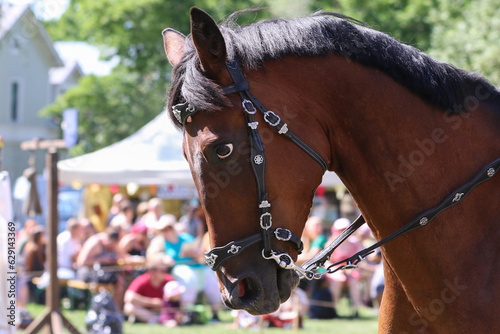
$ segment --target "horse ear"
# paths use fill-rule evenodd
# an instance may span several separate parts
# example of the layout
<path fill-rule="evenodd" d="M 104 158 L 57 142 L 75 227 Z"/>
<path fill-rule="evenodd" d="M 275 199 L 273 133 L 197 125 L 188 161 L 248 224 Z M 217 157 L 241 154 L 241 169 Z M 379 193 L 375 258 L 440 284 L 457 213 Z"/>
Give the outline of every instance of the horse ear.
<path fill-rule="evenodd" d="M 217 78 L 218 74 L 225 69 L 226 59 L 227 55 L 225 42 L 221 32 L 216 23 L 207 13 L 193 6 L 190 13 L 191 15 L 191 33 L 195 48 L 201 62 L 204 71 L 213 79 Z"/>
<path fill-rule="evenodd" d="M 172 66 L 176 66 L 180 61 L 185 53 L 185 49 L 186 37 L 181 33 L 173 29 L 167 28 L 162 33 L 164 42 L 164 46 L 168 61 L 169 61 Z"/>

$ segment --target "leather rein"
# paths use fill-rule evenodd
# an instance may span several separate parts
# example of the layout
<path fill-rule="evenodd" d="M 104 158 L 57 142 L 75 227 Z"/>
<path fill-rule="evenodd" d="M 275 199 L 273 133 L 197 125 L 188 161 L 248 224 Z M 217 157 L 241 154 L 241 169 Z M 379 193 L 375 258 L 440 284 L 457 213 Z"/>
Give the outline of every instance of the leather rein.
<path fill-rule="evenodd" d="M 300 266 L 296 265 L 288 253 L 279 253 L 271 249 L 271 242 L 272 238 L 292 244 L 300 254 L 303 248 L 303 244 L 299 236 L 284 228 L 272 228 L 272 216 L 270 210 L 271 205 L 268 200 L 268 193 L 265 187 L 265 163 L 264 146 L 258 131 L 258 123 L 255 118 L 257 111 L 261 112 L 265 121 L 280 134 L 285 136 L 297 145 L 316 161 L 322 168 L 324 173 L 327 169 L 327 163 L 315 150 L 289 130 L 287 124 L 282 122 L 279 116 L 269 110 L 254 96 L 249 91 L 250 87 L 242 71 L 238 56 L 236 60 L 227 60 L 226 67 L 234 83 L 222 88 L 224 95 L 238 93 L 242 101 L 242 105 L 247 123 L 250 146 L 250 160 L 257 184 L 258 198 L 260 232 L 239 240 L 230 242 L 223 246 L 214 248 L 205 254 L 205 261 L 210 268 L 215 271 L 219 269 L 223 262 L 238 255 L 246 248 L 262 241 L 264 246 L 261 254 L 264 259 L 274 260 L 283 269 L 295 270 L 300 276 L 309 280 L 319 279 L 326 274 L 340 270 L 356 268 L 358 263 L 363 260 L 377 248 L 388 242 L 409 232 L 425 226 L 441 212 L 457 204 L 475 187 L 481 183 L 492 178 L 500 168 L 500 158 L 494 161 L 488 165 L 470 181 L 453 192 L 439 204 L 423 213 L 390 235 L 349 257 L 328 266 L 323 272 L 319 272 L 335 249 L 366 222 L 362 214 L 351 224 L 329 245 L 319 253 Z M 173 105 L 172 111 L 177 120 L 184 126 L 189 116 L 193 115 L 198 111 L 188 102 Z"/>

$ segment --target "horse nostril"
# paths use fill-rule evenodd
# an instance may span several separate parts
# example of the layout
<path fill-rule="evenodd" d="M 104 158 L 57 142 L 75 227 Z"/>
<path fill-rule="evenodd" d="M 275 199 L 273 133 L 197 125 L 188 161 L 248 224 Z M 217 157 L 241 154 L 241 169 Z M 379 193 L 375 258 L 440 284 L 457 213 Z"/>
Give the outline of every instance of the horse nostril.
<path fill-rule="evenodd" d="M 258 286 L 258 282 L 254 279 L 251 278 L 253 277 L 244 277 L 239 280 L 237 284 L 238 284 L 237 289 L 238 297 L 240 301 L 245 303 L 252 302 L 259 297 L 258 295 L 260 290 Z"/>
<path fill-rule="evenodd" d="M 245 279 L 241 279 L 238 283 L 238 297 L 241 298 L 245 295 L 245 282 L 244 284 Z"/>

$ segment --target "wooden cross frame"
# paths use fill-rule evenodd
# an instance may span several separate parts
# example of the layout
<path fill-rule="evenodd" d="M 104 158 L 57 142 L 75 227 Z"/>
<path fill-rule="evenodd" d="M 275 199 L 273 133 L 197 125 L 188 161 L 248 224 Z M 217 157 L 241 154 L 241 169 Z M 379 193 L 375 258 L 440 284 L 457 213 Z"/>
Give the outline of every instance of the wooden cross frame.
<path fill-rule="evenodd" d="M 46 308 L 43 313 L 34 320 L 25 330 L 25 334 L 38 333 L 44 326 L 49 333 L 62 333 L 64 327 L 72 333 L 77 334 L 81 333 L 64 317 L 61 311 L 59 284 L 59 280 L 57 274 L 58 263 L 57 258 L 57 244 L 56 240 L 58 231 L 58 176 L 57 169 L 58 155 L 57 148 L 66 148 L 63 140 L 43 140 L 36 139 L 21 143 L 21 149 L 26 150 L 35 151 L 39 149 L 47 149 L 46 160 L 46 167 L 48 171 L 47 194 L 48 203 L 47 222 L 48 246 L 46 250 L 47 260 L 50 276 L 50 281 L 46 291 Z"/>

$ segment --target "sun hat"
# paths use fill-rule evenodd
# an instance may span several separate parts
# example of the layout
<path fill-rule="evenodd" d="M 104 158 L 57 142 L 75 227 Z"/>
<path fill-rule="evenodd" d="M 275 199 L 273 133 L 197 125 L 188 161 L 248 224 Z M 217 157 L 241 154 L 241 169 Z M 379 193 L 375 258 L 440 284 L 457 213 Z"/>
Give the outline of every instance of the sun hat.
<path fill-rule="evenodd" d="M 143 233 L 143 234 L 147 233 L 148 229 L 145 223 L 141 221 L 137 221 L 134 225 L 133 224 L 130 230 L 130 233 L 136 234 Z"/>
<path fill-rule="evenodd" d="M 160 269 L 162 270 L 167 269 L 168 266 L 167 266 L 163 260 L 163 257 L 159 256 L 155 256 L 148 260 L 146 264 L 146 268 L 149 270 L 150 269 Z"/>
<path fill-rule="evenodd" d="M 169 298 L 183 294 L 185 292 L 186 288 L 177 281 L 169 281 L 164 287 L 164 297 Z"/>
<path fill-rule="evenodd" d="M 345 229 L 350 225 L 350 221 L 346 218 L 340 218 L 336 220 L 335 221 L 332 228 L 332 232 L 335 231 L 339 231 Z"/>
<path fill-rule="evenodd" d="M 154 222 L 151 226 L 153 228 L 160 231 L 170 226 L 170 227 L 174 227 L 176 223 L 176 219 L 174 215 L 170 214 L 164 214 L 166 215 L 162 215 L 158 221 Z"/>

